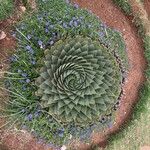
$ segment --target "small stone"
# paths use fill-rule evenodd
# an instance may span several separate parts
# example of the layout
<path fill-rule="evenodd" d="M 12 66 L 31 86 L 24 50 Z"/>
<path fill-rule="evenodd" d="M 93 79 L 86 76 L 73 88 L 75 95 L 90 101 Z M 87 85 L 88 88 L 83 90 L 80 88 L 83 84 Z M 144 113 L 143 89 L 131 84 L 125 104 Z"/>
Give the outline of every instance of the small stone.
<path fill-rule="evenodd" d="M 61 148 L 61 150 L 67 150 L 67 148 L 64 144 Z"/>
<path fill-rule="evenodd" d="M 23 6 L 20 6 L 20 10 L 23 12 L 27 11 L 25 10 L 27 9 Z"/>
<path fill-rule="evenodd" d="M 0 70 L 3 69 L 3 65 L 1 63 L 0 66 Z"/>
<path fill-rule="evenodd" d="M 4 39 L 6 36 L 5 32 L 3 31 L 1 31 L 0 34 L 0 40 Z"/>
<path fill-rule="evenodd" d="M 70 134 L 69 139 L 72 139 L 73 135 L 72 137 L 72 134 Z"/>

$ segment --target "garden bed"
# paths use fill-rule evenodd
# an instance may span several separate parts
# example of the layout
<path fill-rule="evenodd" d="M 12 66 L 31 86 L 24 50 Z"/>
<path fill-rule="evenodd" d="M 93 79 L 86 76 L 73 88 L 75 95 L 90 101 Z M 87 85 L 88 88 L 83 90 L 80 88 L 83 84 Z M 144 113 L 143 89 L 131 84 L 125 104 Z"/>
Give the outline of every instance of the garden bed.
<path fill-rule="evenodd" d="M 103 2 L 97 0 L 90 2 L 87 0 L 83 2 L 79 1 L 73 1 L 76 2 L 80 6 L 92 11 L 95 14 L 104 22 L 109 26 L 121 32 L 123 35 L 124 40 L 126 45 L 126 49 L 129 60 L 129 68 L 127 77 L 125 80 L 123 87 L 123 94 L 121 95 L 121 99 L 119 109 L 116 111 L 115 116 L 116 116 L 114 125 L 109 129 L 104 132 L 104 134 L 98 134 L 93 136 L 93 141 L 101 146 L 105 146 L 108 136 L 109 135 L 118 131 L 120 128 L 131 116 L 132 109 L 136 103 L 138 99 L 139 93 L 140 88 L 145 80 L 144 76 L 144 72 L 146 67 L 146 63 L 144 57 L 144 50 L 142 46 L 142 41 L 138 35 L 137 30 L 133 24 L 132 24 L 131 20 L 126 17 L 110 0 L 106 0 L 104 4 Z M 12 149 L 16 149 L 15 145 L 16 141 L 10 142 L 11 141 L 9 140 L 14 141 L 11 139 L 18 140 L 15 136 L 11 136 L 12 138 L 8 137 L 11 135 L 5 134 L 2 142 L 7 143 L 6 145 Z M 28 141 L 24 144 L 31 145 L 28 143 L 32 143 L 32 139 L 32 138 Z M 25 149 L 26 145 L 23 145 L 23 148 L 21 145 L 20 150 Z M 41 147 L 38 149 L 47 149 L 49 148 L 44 146 L 43 148 Z M 22 136 L 27 135 L 24 132 Z M 37 148 L 39 145 L 41 144 L 37 144 Z M 29 146 L 28 149 L 30 149 Z M 18 142 L 21 143 L 23 142 Z M 77 148 L 80 149 L 82 148 Z"/>

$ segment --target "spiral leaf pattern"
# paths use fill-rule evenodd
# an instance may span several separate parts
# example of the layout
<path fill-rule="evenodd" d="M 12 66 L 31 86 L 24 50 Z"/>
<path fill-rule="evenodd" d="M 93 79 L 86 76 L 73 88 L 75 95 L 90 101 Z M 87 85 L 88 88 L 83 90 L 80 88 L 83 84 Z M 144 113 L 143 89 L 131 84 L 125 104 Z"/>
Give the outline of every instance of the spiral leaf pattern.
<path fill-rule="evenodd" d="M 56 118 L 62 123 L 67 124 L 73 122 L 77 124 L 87 124 L 92 123 L 98 120 L 103 115 L 108 111 L 110 111 L 112 107 L 118 98 L 121 90 L 120 85 L 121 79 L 121 75 L 119 66 L 116 61 L 115 57 L 108 51 L 106 47 L 102 46 L 98 41 L 93 41 L 91 38 L 79 36 L 73 38 L 69 38 L 62 40 L 60 40 L 54 44 L 51 48 L 46 50 L 44 60 L 43 66 L 40 70 L 40 76 L 36 79 L 36 84 L 38 87 L 37 95 L 41 97 L 41 104 L 44 109 L 45 107 L 49 114 Z"/>

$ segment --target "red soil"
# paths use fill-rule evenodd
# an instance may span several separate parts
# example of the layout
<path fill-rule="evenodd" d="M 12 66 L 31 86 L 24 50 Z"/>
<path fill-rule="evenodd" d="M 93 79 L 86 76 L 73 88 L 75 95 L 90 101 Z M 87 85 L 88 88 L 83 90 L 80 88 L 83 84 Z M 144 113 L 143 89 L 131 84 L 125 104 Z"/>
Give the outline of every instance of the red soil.
<path fill-rule="evenodd" d="M 144 6 L 146 11 L 147 11 L 149 18 L 150 21 L 150 0 L 144 0 Z"/>
<path fill-rule="evenodd" d="M 0 150 L 4 148 L 7 150 L 52 150 L 52 148 L 51 148 L 47 145 L 41 142 L 38 142 L 35 138 L 34 139 L 32 135 L 31 137 L 31 134 L 24 131 L 20 132 L 22 131 L 17 132 L 16 130 L 16 133 L 12 132 L 14 133 L 9 132 L 11 133 L 5 133 L 4 137 L 3 135 L 2 144 L 4 145 L 0 145 Z"/>
<path fill-rule="evenodd" d="M 124 91 L 124 95 L 122 96 L 120 109 L 116 111 L 116 120 L 114 126 L 110 129 L 106 131 L 105 131 L 104 135 L 100 134 L 94 135 L 93 139 L 94 143 L 98 143 L 101 146 L 105 146 L 108 137 L 107 135 L 114 133 L 120 129 L 120 128 L 129 117 L 131 117 L 131 111 L 138 99 L 138 96 L 139 90 L 145 79 L 144 76 L 144 71 L 146 67 L 146 63 L 144 57 L 144 51 L 142 45 L 142 41 L 137 34 L 137 31 L 131 20 L 130 20 L 115 6 L 111 0 L 105 0 L 105 2 L 102 0 L 72 0 L 75 2 L 81 6 L 81 7 L 86 8 L 90 10 L 98 16 L 104 22 L 109 26 L 118 30 L 122 32 L 124 40 L 125 40 L 130 67 L 127 79 L 123 87 Z M 4 146 L 9 150 L 50 150 L 43 144 L 38 144 L 36 140 L 30 135 L 26 133 L 19 135 L 15 133 L 11 133 L 7 134 L 3 134 L 3 138 L 1 140 Z M 14 40 L 10 38 L 6 38 L 4 41 L 0 41 L 0 46 L 1 50 L 0 52 L 4 51 L 4 47 L 11 48 L 14 42 Z M 2 25 L 0 22 L 0 27 L 5 27 L 3 26 L 8 25 L 8 21 L 7 23 Z M 81 147 L 77 149 L 81 150 L 81 148 Z M 1 55 L 0 58 L 2 58 Z"/>

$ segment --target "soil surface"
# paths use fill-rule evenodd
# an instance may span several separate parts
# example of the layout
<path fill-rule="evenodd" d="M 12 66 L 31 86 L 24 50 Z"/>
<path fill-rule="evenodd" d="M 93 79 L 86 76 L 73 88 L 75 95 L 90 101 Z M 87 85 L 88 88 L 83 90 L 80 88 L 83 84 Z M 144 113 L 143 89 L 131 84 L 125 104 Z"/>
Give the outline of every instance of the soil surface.
<path fill-rule="evenodd" d="M 149 18 L 150 21 L 150 0 L 144 0 L 144 6 L 146 11 L 147 11 Z"/>
<path fill-rule="evenodd" d="M 105 2 L 102 0 L 72 0 L 81 6 L 81 7 L 86 8 L 90 10 L 95 14 L 104 22 L 109 26 L 118 30 L 122 33 L 126 44 L 126 48 L 130 66 L 127 79 L 123 87 L 124 91 L 124 95 L 122 97 L 121 102 L 120 109 L 117 110 L 116 115 L 116 121 L 114 125 L 111 129 L 107 130 L 103 136 L 98 134 L 93 136 L 93 141 L 101 146 L 105 146 L 107 140 L 107 136 L 118 131 L 123 124 L 131 115 L 131 111 L 138 99 L 139 94 L 139 90 L 145 80 L 144 75 L 144 71 L 146 67 L 146 63 L 144 57 L 144 50 L 142 46 L 142 41 L 137 34 L 137 31 L 135 27 L 132 23 L 132 20 L 128 19 L 114 4 L 111 0 L 105 0 Z M 13 150 L 50 150 L 49 147 L 42 143 L 37 143 L 37 140 L 32 137 L 31 135 L 24 131 L 20 133 L 8 133 L 3 134 L 3 138 L 1 137 L 0 139 L 4 145 L 0 145 L 0 149 Z M 5 49 L 11 49 L 15 48 L 15 40 L 8 35 L 5 39 L 0 41 L 0 62 L 7 54 Z M 6 29 L 9 23 L 8 21 L 0 22 L 0 29 Z M 80 150 L 81 148 L 77 148 Z M 146 1 L 149 2 L 149 0 Z"/>
<path fill-rule="evenodd" d="M 150 150 L 150 146 L 144 146 L 139 149 L 141 150 Z"/>

